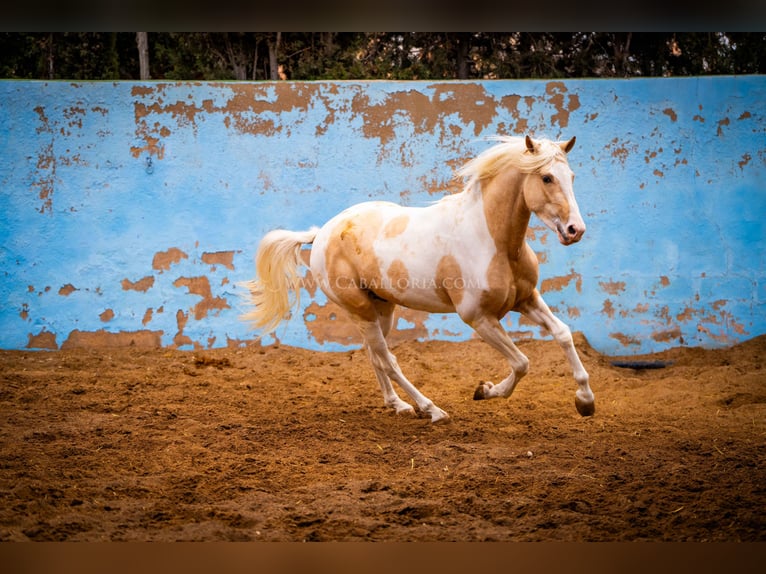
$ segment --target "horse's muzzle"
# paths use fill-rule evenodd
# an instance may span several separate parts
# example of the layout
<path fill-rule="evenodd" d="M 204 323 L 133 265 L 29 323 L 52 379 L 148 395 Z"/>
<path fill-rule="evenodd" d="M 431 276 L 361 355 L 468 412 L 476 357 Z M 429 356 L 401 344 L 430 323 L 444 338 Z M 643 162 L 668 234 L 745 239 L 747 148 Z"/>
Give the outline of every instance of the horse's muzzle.
<path fill-rule="evenodd" d="M 566 226 L 560 222 L 556 222 L 556 228 L 560 243 L 564 245 L 570 245 L 579 241 L 580 241 L 586 230 L 586 225 L 582 222 L 569 222 Z"/>

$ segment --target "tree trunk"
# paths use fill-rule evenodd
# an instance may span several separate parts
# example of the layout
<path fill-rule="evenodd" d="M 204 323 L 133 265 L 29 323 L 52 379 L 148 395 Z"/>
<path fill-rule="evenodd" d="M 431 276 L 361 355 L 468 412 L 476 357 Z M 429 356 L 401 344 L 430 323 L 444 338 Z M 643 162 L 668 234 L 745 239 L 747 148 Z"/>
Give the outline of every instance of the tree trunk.
<path fill-rule="evenodd" d="M 244 54 L 240 45 L 235 48 L 232 44 L 228 33 L 224 33 L 223 35 L 225 47 L 226 49 L 230 65 L 232 69 L 236 80 L 243 81 L 247 79 L 247 67 Z"/>
<path fill-rule="evenodd" d="M 137 32 L 136 34 L 139 56 L 140 76 L 140 80 L 150 80 L 149 64 L 148 41 L 148 32 Z"/>
<path fill-rule="evenodd" d="M 468 57 L 469 53 L 470 34 L 466 33 L 459 33 L 457 36 L 457 52 L 456 56 L 457 62 L 457 78 L 463 80 L 468 79 L 469 67 L 469 61 Z"/>
<path fill-rule="evenodd" d="M 50 33 L 48 38 L 47 47 L 47 58 L 48 78 L 52 80 L 54 77 L 54 50 L 53 46 L 54 42 L 54 38 L 53 33 Z"/>
<path fill-rule="evenodd" d="M 278 55 L 279 47 L 281 40 L 281 32 L 277 32 L 275 41 L 273 43 L 270 39 L 268 43 L 269 54 L 270 76 L 270 80 L 279 80 L 279 68 L 277 59 Z"/>
<path fill-rule="evenodd" d="M 258 43 L 256 40 L 254 51 L 252 71 L 252 81 L 256 81 L 257 79 L 258 61 Z"/>

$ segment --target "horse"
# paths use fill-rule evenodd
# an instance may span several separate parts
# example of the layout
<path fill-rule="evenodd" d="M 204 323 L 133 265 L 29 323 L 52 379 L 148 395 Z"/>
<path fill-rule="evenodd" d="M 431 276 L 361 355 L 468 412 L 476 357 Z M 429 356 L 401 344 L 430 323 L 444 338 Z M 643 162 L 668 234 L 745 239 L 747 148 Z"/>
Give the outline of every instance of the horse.
<path fill-rule="evenodd" d="M 466 163 L 455 174 L 466 182 L 462 190 L 425 206 L 413 207 L 382 201 L 368 201 L 348 207 L 321 226 L 298 232 L 280 229 L 268 232 L 261 240 L 255 258 L 256 278 L 245 283 L 252 310 L 241 316 L 264 335 L 274 331 L 300 301 L 300 250 L 311 243 L 309 266 L 313 278 L 329 299 L 345 310 L 361 334 L 386 406 L 401 414 L 415 414 L 414 407 L 399 397 L 391 382 L 396 382 L 433 423 L 449 420 L 449 416 L 405 377 L 386 341 L 397 305 L 433 313 L 455 313 L 485 341 L 507 359 L 511 372 L 500 383 L 481 382 L 474 392 L 475 401 L 510 396 L 529 368 L 529 359 L 520 351 L 499 322 L 510 311 L 518 312 L 549 332 L 563 350 L 576 380 L 575 407 L 580 416 L 592 416 L 596 409 L 588 375 L 575 348 L 570 328 L 552 313 L 538 290 L 538 260 L 525 238 L 532 212 L 567 246 L 580 241 L 586 229 L 573 192 L 574 175 L 566 159 L 577 138 L 567 141 L 537 140 L 527 137 L 495 136 L 489 139 L 497 142 Z"/>

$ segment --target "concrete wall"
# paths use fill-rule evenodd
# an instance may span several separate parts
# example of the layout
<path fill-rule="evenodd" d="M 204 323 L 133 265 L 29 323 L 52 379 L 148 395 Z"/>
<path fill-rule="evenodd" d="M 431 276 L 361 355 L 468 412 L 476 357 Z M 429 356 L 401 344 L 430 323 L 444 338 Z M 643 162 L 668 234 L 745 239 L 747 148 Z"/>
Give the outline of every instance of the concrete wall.
<path fill-rule="evenodd" d="M 449 82 L 214 83 L 0 82 L 0 264 L 0 347 L 17 349 L 125 345 L 171 346 L 185 349 L 240 345 L 254 337 L 237 318 L 243 309 L 237 282 L 250 278 L 258 239 L 271 228 L 304 229 L 323 222 L 348 205 L 374 197 L 419 206 L 459 189 L 452 171 L 489 145 L 480 138 L 499 133 L 578 139 L 569 161 L 576 174 L 576 193 L 589 230 L 582 242 L 566 249 L 533 217 L 529 237 L 541 261 L 541 285 L 545 299 L 574 330 L 582 331 L 596 348 L 615 355 L 647 352 L 680 345 L 725 346 L 766 332 L 766 136 L 766 80 L 763 76 L 683 79 Z M 319 291 L 303 297 L 303 309 L 277 331 L 276 338 L 285 344 L 332 350 L 359 343 L 354 333 Z M 467 339 L 472 333 L 456 316 L 429 315 L 404 310 L 392 338 Z M 505 326 L 522 338 L 541 334 L 511 314 Z"/>

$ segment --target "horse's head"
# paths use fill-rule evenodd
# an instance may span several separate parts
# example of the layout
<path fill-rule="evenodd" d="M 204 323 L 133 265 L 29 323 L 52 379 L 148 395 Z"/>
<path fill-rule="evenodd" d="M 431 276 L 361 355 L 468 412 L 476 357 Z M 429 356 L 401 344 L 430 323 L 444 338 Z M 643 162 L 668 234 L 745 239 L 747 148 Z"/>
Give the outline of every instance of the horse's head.
<path fill-rule="evenodd" d="M 567 142 L 535 142 L 527 135 L 526 140 L 527 153 L 531 154 L 550 153 L 550 150 L 541 150 L 540 145 L 557 146 L 561 149 L 554 152 L 552 161 L 527 176 L 523 191 L 526 204 L 549 228 L 557 233 L 560 242 L 565 246 L 579 241 L 585 232 L 586 226 L 579 211 L 573 189 L 574 175 L 569 166 L 566 155 L 574 147 L 575 137 Z"/>

